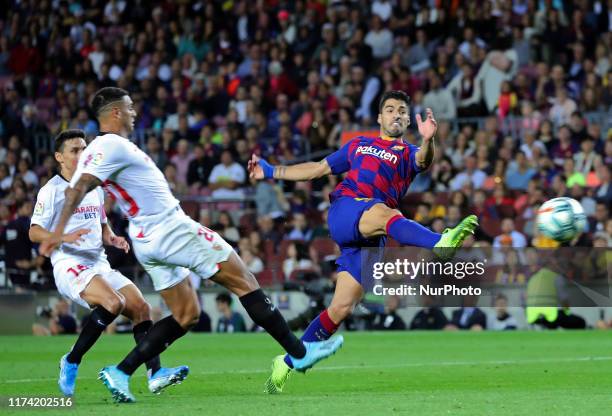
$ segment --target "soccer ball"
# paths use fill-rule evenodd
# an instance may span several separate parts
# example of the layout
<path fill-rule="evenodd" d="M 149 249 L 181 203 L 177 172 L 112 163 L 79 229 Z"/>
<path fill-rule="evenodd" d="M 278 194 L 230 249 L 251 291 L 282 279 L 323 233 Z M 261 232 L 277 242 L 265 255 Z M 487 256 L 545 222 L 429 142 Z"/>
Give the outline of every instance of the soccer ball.
<path fill-rule="evenodd" d="M 583 208 L 579 202 L 574 199 L 566 197 L 560 197 L 549 200 L 542 204 L 537 213 L 536 225 L 539 231 L 544 235 L 559 242 L 566 242 L 571 240 L 577 235 L 584 230 L 586 223 L 586 216 Z"/>

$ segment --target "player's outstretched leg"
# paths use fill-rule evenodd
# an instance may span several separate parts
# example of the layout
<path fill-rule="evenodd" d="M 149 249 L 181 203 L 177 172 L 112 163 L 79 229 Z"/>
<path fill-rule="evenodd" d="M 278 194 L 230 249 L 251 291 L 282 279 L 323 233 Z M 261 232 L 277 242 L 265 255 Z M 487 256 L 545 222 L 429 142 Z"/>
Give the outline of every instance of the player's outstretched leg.
<path fill-rule="evenodd" d="M 340 347 L 343 341 L 342 337 L 333 340 L 321 339 L 315 339 L 304 342 L 296 337 L 290 330 L 283 316 L 259 287 L 258 283 L 252 273 L 250 273 L 240 258 L 236 253 L 231 253 L 227 261 L 221 263 L 218 273 L 213 276 L 212 280 L 224 286 L 238 296 L 245 309 L 253 321 L 267 331 L 285 350 L 295 364 L 296 369 L 303 371 L 311 367 L 319 361 L 335 353 Z"/>
<path fill-rule="evenodd" d="M 125 298 L 125 307 L 123 314 L 129 318 L 133 324 L 133 333 L 136 344 L 140 343 L 145 337 L 153 325 L 151 318 L 151 313 L 150 306 L 144 299 L 139 289 L 134 284 L 129 284 L 118 290 Z M 182 366 L 171 368 L 165 368 L 161 367 L 159 354 L 144 363 L 147 369 L 148 387 L 151 392 L 158 395 L 164 389 L 172 385 L 179 384 L 187 377 L 190 369 L 186 366 Z"/>
<path fill-rule="evenodd" d="M 186 334 L 189 328 L 196 324 L 200 315 L 200 309 L 196 294 L 187 277 L 179 283 L 167 289 L 161 290 L 160 294 L 173 314 L 155 323 L 134 349 L 116 366 L 110 366 L 103 368 L 99 374 L 99 378 L 110 391 L 115 401 L 120 402 L 132 402 L 136 400 L 129 390 L 129 378 L 139 366 L 157 356 L 176 340 Z"/>
<path fill-rule="evenodd" d="M 362 286 L 347 271 L 338 273 L 335 293 L 330 306 L 311 322 L 302 336 L 302 340 L 307 349 L 312 348 L 321 353 L 334 354 L 343 344 L 343 336 L 331 338 L 339 326 L 351 313 L 363 294 Z M 301 362 L 293 357 L 287 355 L 276 357 L 273 361 L 271 375 L 264 385 L 264 391 L 270 394 L 281 393 L 293 369 L 304 372 L 313 365 Z"/>
<path fill-rule="evenodd" d="M 60 372 L 58 380 L 58 384 L 62 393 L 67 396 L 72 396 L 74 393 L 78 368 L 84 354 L 93 346 L 107 326 L 121 313 L 124 307 L 124 298 L 110 287 L 110 285 L 99 275 L 95 275 L 90 281 L 87 286 L 81 293 L 81 297 L 90 305 L 95 305 L 89 319 L 83 328 L 75 344 L 70 351 L 61 358 L 60 363 Z"/>
<path fill-rule="evenodd" d="M 364 212 L 359 222 L 359 231 L 365 238 L 369 238 L 387 234 L 402 245 L 420 247 L 432 249 L 436 255 L 443 259 L 446 259 L 453 256 L 457 249 L 461 247 L 465 239 L 469 234 L 473 234 L 478 224 L 476 215 L 469 215 L 453 228 L 447 229 L 441 234 L 436 233 L 416 222 L 406 218 L 398 211 L 381 203 L 373 206 L 368 210 Z"/>

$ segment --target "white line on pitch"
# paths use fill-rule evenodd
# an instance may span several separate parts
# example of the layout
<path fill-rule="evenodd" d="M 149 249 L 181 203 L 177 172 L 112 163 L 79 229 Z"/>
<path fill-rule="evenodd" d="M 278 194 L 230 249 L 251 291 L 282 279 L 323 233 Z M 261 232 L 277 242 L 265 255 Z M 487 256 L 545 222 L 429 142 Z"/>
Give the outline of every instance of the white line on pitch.
<path fill-rule="evenodd" d="M 436 367 L 447 366 L 497 365 L 513 365 L 528 364 L 551 363 L 577 362 L 600 361 L 608 361 L 612 360 L 612 356 L 596 356 L 592 357 L 581 357 L 538 359 L 511 360 L 475 361 L 443 361 L 439 362 L 407 363 L 388 365 L 358 365 L 328 366 L 317 368 L 317 371 L 359 370 L 362 369 L 388 369 L 418 367 L 427 367 L 432 366 Z M 268 373 L 270 370 L 254 369 L 252 370 L 245 370 L 223 371 L 219 370 L 198 372 L 197 375 L 216 375 L 232 373 L 237 374 Z M 57 378 L 33 378 L 30 379 L 0 380 L 0 383 L 12 384 L 49 381 L 53 381 Z M 94 379 L 97 377 L 79 377 L 79 379 Z"/>

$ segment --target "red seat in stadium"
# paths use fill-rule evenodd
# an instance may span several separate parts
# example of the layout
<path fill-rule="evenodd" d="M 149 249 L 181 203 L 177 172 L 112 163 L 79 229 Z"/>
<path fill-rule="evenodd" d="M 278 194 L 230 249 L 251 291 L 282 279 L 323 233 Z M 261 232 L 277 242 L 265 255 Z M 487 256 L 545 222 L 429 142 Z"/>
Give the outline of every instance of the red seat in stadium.
<path fill-rule="evenodd" d="M 500 220 L 494 219 L 487 217 L 483 217 L 480 222 L 480 227 L 484 233 L 493 238 L 501 234 L 501 229 Z"/>
<path fill-rule="evenodd" d="M 322 257 L 335 254 L 338 246 L 332 239 L 323 237 L 316 237 L 311 243 L 312 246 L 322 259 Z"/>
<path fill-rule="evenodd" d="M 262 287 L 270 286 L 276 283 L 274 277 L 273 271 L 269 269 L 265 269 L 261 272 L 256 274 L 255 276 L 257 280 Z"/>
<path fill-rule="evenodd" d="M 280 259 L 283 260 L 287 257 L 287 252 L 289 245 L 296 242 L 300 242 L 303 244 L 308 245 L 308 242 L 301 240 L 282 240 L 279 247 L 278 248 L 277 254 Z"/>
<path fill-rule="evenodd" d="M 240 217 L 239 222 L 239 228 L 242 229 L 245 234 L 247 234 L 254 230 L 256 225 L 256 217 L 254 214 L 250 213 L 245 213 Z"/>
<path fill-rule="evenodd" d="M 310 269 L 296 269 L 291 272 L 291 273 L 288 279 L 289 281 L 293 281 L 300 280 L 300 276 L 302 276 L 306 274 L 317 274 L 316 270 Z"/>
<path fill-rule="evenodd" d="M 508 205 L 497 205 L 497 210 L 499 214 L 502 218 L 513 218 L 516 216 L 516 212 L 512 206 Z"/>

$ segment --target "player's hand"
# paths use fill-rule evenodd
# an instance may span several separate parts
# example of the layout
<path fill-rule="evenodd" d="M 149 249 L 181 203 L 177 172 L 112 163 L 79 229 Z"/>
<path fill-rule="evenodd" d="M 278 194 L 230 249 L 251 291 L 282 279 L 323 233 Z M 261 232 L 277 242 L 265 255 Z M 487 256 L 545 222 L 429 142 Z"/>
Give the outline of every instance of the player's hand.
<path fill-rule="evenodd" d="M 257 155 L 253 154 L 251 159 L 248 162 L 248 166 L 249 178 L 252 178 L 258 180 L 264 179 L 264 173 L 262 168 L 259 163 L 260 158 Z"/>
<path fill-rule="evenodd" d="M 89 233 L 91 231 L 88 229 L 79 229 L 71 233 L 63 235 L 62 240 L 62 242 L 73 244 L 78 246 L 79 244 L 85 240 L 81 237 L 84 235 Z"/>
<path fill-rule="evenodd" d="M 434 118 L 433 112 L 430 108 L 426 108 L 426 117 L 423 121 L 420 114 L 416 114 L 416 119 L 419 133 L 420 133 L 422 137 L 426 140 L 433 138 L 437 130 L 437 122 Z"/>
<path fill-rule="evenodd" d="M 63 235 L 58 234 L 53 232 L 49 237 L 43 240 L 40 246 L 39 251 L 43 256 L 50 257 L 51 253 L 62 243 Z"/>
<path fill-rule="evenodd" d="M 122 250 L 127 254 L 130 250 L 130 246 L 126 239 L 123 237 L 118 236 L 114 235 L 114 236 L 110 237 L 109 241 L 112 246 Z"/>

